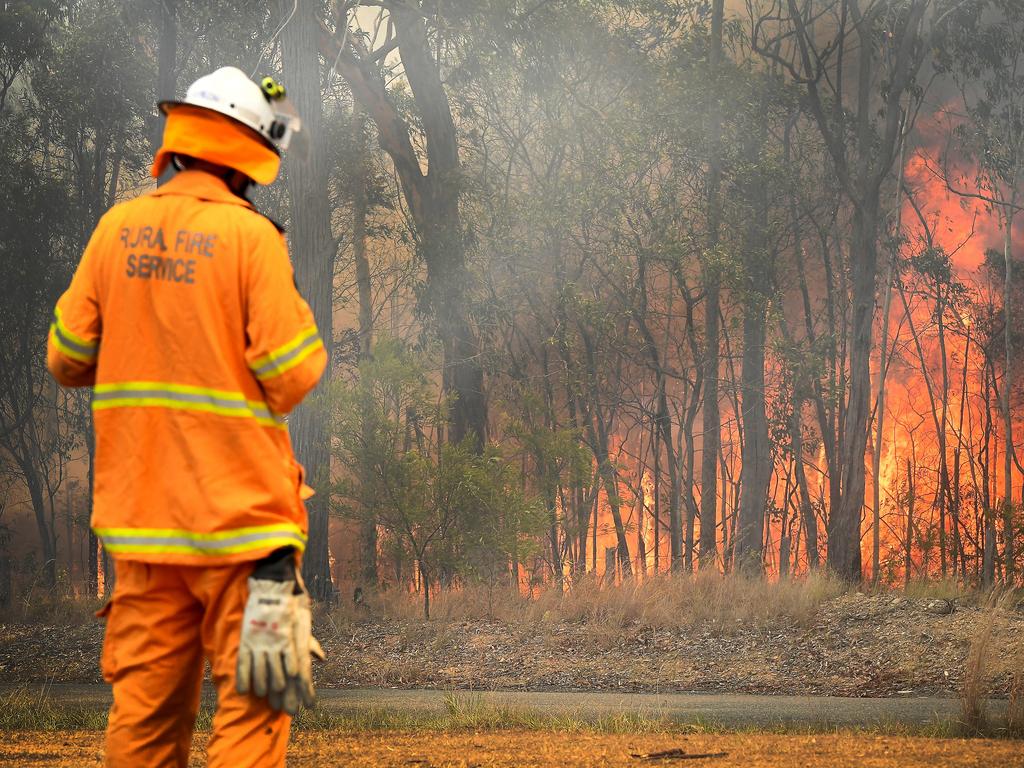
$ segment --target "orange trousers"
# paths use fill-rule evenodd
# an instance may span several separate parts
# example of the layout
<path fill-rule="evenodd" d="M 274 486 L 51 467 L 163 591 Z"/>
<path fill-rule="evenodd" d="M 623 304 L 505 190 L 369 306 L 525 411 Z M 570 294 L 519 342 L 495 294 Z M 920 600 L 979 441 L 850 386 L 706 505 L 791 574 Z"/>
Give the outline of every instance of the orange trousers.
<path fill-rule="evenodd" d="M 208 567 L 154 564 L 115 559 L 116 582 L 112 600 L 100 614 L 108 617 L 101 665 L 105 679 L 112 684 L 114 700 L 106 736 L 106 766 L 113 768 L 187 768 L 193 730 L 199 707 L 204 658 L 209 659 L 218 697 L 208 752 L 210 768 L 256 768 L 284 766 L 291 717 L 272 710 L 265 700 L 238 694 L 235 689 L 236 660 L 243 613 L 248 594 L 247 583 L 253 563 Z"/>

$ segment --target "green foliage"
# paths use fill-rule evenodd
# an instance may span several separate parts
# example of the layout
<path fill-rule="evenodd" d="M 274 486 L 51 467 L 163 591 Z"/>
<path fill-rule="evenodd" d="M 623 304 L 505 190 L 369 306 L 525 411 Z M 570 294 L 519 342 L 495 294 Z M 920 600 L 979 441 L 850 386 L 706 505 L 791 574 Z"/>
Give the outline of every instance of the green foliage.
<path fill-rule="evenodd" d="M 440 437 L 445 425 L 445 404 L 437 401 L 436 388 L 428 377 L 422 360 L 397 340 L 383 339 L 376 344 L 373 358 L 361 364 L 357 382 L 336 384 L 332 392 L 335 433 L 335 453 L 347 471 L 334 488 L 339 513 L 351 519 L 371 522 L 384 532 L 392 555 L 406 562 L 415 560 L 428 580 L 455 577 L 496 578 L 503 566 L 529 550 L 531 538 L 543 524 L 539 506 L 523 492 L 523 480 L 494 445 L 477 454 L 468 441 L 461 444 L 444 443 Z"/>
<path fill-rule="evenodd" d="M 982 0 L 953 4 L 947 0 L 949 20 L 938 38 L 936 56 L 940 70 L 951 74 L 959 87 L 967 119 L 958 122 L 954 129 L 959 151 L 976 165 L 974 182 L 976 187 L 998 204 L 1014 203 L 1019 199 L 1021 178 L 1024 174 L 1024 51 L 1020 43 L 1024 30 L 1024 6 L 1016 0 Z M 1012 217 L 1017 211 L 1010 206 L 1004 214 Z"/>

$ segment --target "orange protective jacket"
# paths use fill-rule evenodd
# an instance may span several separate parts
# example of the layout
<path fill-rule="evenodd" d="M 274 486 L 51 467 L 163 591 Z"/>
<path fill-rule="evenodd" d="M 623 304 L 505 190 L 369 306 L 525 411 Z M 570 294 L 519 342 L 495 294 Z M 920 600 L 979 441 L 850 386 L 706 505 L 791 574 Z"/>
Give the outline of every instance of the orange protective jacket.
<path fill-rule="evenodd" d="M 311 493 L 294 458 L 284 417 L 316 384 L 328 360 L 310 310 L 297 291 L 284 240 L 274 224 L 233 193 L 219 177 L 191 169 L 141 197 L 115 206 L 102 218 L 87 247 L 68 291 L 59 299 L 48 341 L 48 366 L 63 386 L 94 386 L 93 405 L 96 439 L 93 527 L 113 557 L 158 563 L 219 564 L 256 559 L 283 545 L 304 549 L 308 521 L 302 500 Z"/>

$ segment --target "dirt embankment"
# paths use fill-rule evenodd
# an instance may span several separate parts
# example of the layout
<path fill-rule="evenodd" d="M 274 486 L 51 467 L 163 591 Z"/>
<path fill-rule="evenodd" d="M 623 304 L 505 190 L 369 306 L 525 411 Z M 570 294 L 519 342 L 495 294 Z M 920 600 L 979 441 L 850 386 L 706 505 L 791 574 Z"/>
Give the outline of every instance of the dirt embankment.
<path fill-rule="evenodd" d="M 424 622 L 366 617 L 354 620 L 325 615 L 318 620 L 317 634 L 323 639 L 330 660 L 316 669 L 320 685 L 344 687 L 440 687 L 519 690 L 531 689 L 734 692 L 874 696 L 959 693 L 971 642 L 985 622 L 994 622 L 986 673 L 992 695 L 1006 695 L 1014 672 L 1024 670 L 1024 613 L 1012 610 L 993 613 L 981 608 L 935 600 L 886 595 L 845 594 L 822 603 L 809 618 L 747 624 L 737 619 L 730 627 L 713 621 L 686 628 L 660 628 L 637 622 L 566 621 L 551 618 L 520 622 L 489 620 Z M 97 621 L 81 626 L 0 624 L 0 682 L 7 684 L 57 682 L 99 682 L 98 658 L 102 641 L 102 624 Z"/>

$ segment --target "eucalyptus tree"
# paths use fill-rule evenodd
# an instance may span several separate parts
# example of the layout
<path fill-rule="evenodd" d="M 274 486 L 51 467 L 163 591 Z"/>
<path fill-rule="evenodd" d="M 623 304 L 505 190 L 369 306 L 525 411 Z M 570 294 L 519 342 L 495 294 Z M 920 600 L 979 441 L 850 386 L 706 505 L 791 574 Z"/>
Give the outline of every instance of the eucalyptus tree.
<path fill-rule="evenodd" d="M 1015 388 L 1014 311 L 1014 224 L 1024 207 L 1024 54 L 1020 42 L 1024 33 L 1024 6 L 1014 0 L 969 0 L 957 3 L 946 1 L 951 22 L 944 28 L 939 51 L 939 68 L 951 74 L 958 88 L 959 104 L 965 118 L 954 128 L 950 149 L 972 168 L 963 172 L 947 151 L 941 170 L 951 191 L 966 199 L 979 201 L 996 216 L 1002 232 L 1002 255 L 1003 375 L 999 396 L 1004 441 L 1002 476 L 1003 567 L 1008 583 L 1014 580 L 1016 572 L 1015 530 L 1013 492 L 1014 469 L 1021 471 L 1015 443 L 1011 399 Z"/>
<path fill-rule="evenodd" d="M 53 503 L 67 460 L 83 436 L 68 430 L 76 420 L 68 403 L 85 404 L 82 399 L 61 397 L 44 371 L 46 336 L 56 298 L 68 282 L 89 235 L 102 213 L 115 202 L 122 188 L 136 184 L 144 172 L 148 154 L 142 129 L 143 114 L 151 108 L 145 97 L 146 61 L 132 44 L 126 19 L 108 2 L 19 3 L 3 7 L 3 47 L 0 53 L 0 73 L 6 82 L 0 117 L 3 124 L 4 187 L 20 191 L 11 201 L 0 238 L 0 260 L 12 280 L 3 282 L 10 292 L 3 302 L 4 355 L 0 435 L 8 458 L 14 462 L 27 489 L 39 533 L 47 584 L 55 583 L 55 541 Z M 17 33 L 33 34 L 32 44 L 18 44 Z"/>
<path fill-rule="evenodd" d="M 349 17 L 349 11 L 360 9 L 359 1 L 341 4 L 333 33 L 325 25 L 320 36 L 320 49 L 347 81 L 354 97 L 377 127 L 380 145 L 393 161 L 414 226 L 418 253 L 426 266 L 427 276 L 423 299 L 435 319 L 444 352 L 443 385 L 451 397 L 450 441 L 459 444 L 468 436 L 479 450 L 487 440 L 487 405 L 478 339 L 467 308 L 470 274 L 467 268 L 466 234 L 460 210 L 462 175 L 458 133 L 445 83 L 449 69 L 457 64 L 446 59 L 450 39 L 458 35 L 466 20 L 457 6 L 445 7 L 395 0 L 371 4 L 381 10 L 376 28 L 386 30 L 380 40 L 362 32 Z M 403 86 L 389 85 L 395 75 L 401 73 Z M 405 98 L 405 83 L 412 99 Z"/>
<path fill-rule="evenodd" d="M 805 88 L 808 112 L 822 135 L 834 172 L 852 208 L 849 237 L 851 340 L 848 351 L 849 391 L 841 393 L 846 405 L 840 432 L 839 474 L 828 478 L 831 486 L 841 489 L 828 516 L 828 561 L 831 569 L 845 579 L 858 580 L 862 577 L 860 527 L 865 501 L 865 461 L 871 412 L 870 361 L 874 321 L 881 195 L 903 141 L 906 112 L 913 114 L 924 92 L 917 78 L 929 48 L 928 13 L 934 0 L 909 0 L 900 4 L 870 0 L 831 0 L 821 3 L 801 3 L 797 0 L 773 0 L 758 6 L 753 45 L 764 56 L 780 65 L 791 79 Z M 932 29 L 945 21 L 944 16 L 931 17 Z"/>

